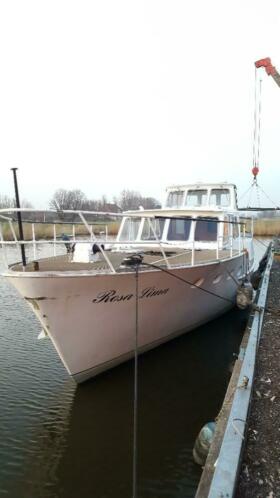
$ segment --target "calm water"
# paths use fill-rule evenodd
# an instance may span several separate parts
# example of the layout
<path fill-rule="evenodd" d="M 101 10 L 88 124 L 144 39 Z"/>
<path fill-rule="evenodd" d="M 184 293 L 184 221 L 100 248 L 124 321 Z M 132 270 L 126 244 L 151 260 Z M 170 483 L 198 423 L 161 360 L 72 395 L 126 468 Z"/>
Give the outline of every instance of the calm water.
<path fill-rule="evenodd" d="M 0 442 L 0 495 L 15 498 L 115 498 L 130 498 L 132 494 L 133 362 L 129 362 L 83 385 L 77 387 L 67 374 L 49 340 L 37 340 L 40 326 L 30 309 L 13 288 L 1 277 L 0 282 Z M 139 362 L 139 399 L 138 498 L 179 498 L 194 497 L 201 470 L 192 460 L 192 449 L 197 434 L 204 423 L 215 418 L 220 408 L 230 375 L 233 353 L 237 353 L 246 319 L 245 314 L 235 310 L 217 320 L 140 357 Z M 9 260 L 16 259 L 15 253 L 9 250 Z M 262 253 L 265 248 L 258 243 L 258 252 Z"/>

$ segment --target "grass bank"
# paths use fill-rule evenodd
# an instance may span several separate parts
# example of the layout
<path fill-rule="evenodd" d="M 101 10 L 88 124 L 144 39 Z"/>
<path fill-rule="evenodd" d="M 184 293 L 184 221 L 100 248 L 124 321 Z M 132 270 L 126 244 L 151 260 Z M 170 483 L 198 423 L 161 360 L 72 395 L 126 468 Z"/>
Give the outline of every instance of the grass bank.
<path fill-rule="evenodd" d="M 42 239 L 46 240 L 53 239 L 54 235 L 54 225 L 46 223 L 37 223 L 34 225 L 35 231 L 35 236 L 36 240 Z M 109 222 L 105 224 L 100 224 L 102 223 L 92 225 L 93 231 L 95 235 L 105 236 L 107 226 L 109 236 L 114 236 L 117 234 L 119 226 L 119 222 Z M 71 237 L 73 233 L 73 224 L 56 224 L 56 237 L 59 238 L 63 233 Z M 3 223 L 2 226 L 4 240 L 13 240 L 13 236 L 12 232 L 8 223 Z M 32 227 L 31 223 L 23 223 L 23 227 L 24 235 L 25 240 L 32 240 Z M 88 232 L 86 228 L 83 224 L 75 224 L 75 236 L 87 236 Z M 18 228 L 17 223 L 14 223 L 14 227 L 16 234 L 17 238 L 19 238 Z"/>
<path fill-rule="evenodd" d="M 271 219 L 273 218 L 266 219 L 256 219 L 254 222 L 254 235 L 259 236 L 275 236 L 280 235 L 280 218 Z M 92 225 L 95 235 L 100 235 L 105 237 L 106 227 L 107 226 L 109 236 L 114 236 L 117 234 L 120 224 L 121 223 L 115 221 L 102 224 L 100 223 Z M 54 233 L 53 224 L 43 223 L 35 223 L 35 232 L 36 240 L 41 239 L 46 240 L 53 239 Z M 71 237 L 73 232 L 73 224 L 56 224 L 56 237 L 59 238 L 64 233 Z M 3 223 L 2 226 L 4 240 L 13 240 L 13 235 L 8 223 Z M 24 235 L 25 240 L 32 240 L 32 227 L 31 223 L 23 223 Z M 83 224 L 75 224 L 75 232 L 76 236 L 87 236 L 88 232 L 86 228 Z M 17 238 L 19 238 L 17 223 L 14 223 L 14 226 Z"/>
<path fill-rule="evenodd" d="M 262 219 L 258 219 L 254 221 L 254 235 L 259 236 L 275 236 L 280 235 L 280 218 L 271 219 L 273 218 L 266 219 L 264 218 Z"/>

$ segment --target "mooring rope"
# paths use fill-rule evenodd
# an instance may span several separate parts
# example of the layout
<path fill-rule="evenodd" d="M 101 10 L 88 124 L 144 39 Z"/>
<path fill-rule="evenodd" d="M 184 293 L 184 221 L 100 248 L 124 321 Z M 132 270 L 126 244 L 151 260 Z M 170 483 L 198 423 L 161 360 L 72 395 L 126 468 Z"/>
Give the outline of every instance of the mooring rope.
<path fill-rule="evenodd" d="M 234 423 L 235 421 L 239 421 L 244 423 L 246 426 L 246 421 L 240 418 L 234 418 L 231 420 L 231 424 L 234 430 L 242 439 L 243 441 L 244 439 L 244 434 L 243 436 L 237 427 Z"/>
<path fill-rule="evenodd" d="M 134 361 L 134 396 L 133 435 L 133 494 L 133 498 L 137 498 L 137 455 L 138 417 L 138 312 L 139 290 L 139 263 L 137 263 L 135 267 L 135 277 L 136 281 L 135 286 L 135 338 Z"/>
<path fill-rule="evenodd" d="M 151 263 L 142 262 L 142 265 L 154 268 L 168 274 L 169 275 L 190 286 L 198 289 L 201 291 L 218 298 L 231 303 L 231 304 L 235 304 L 235 301 L 232 300 L 227 298 L 207 289 L 206 289 L 179 276 L 166 269 Z"/>

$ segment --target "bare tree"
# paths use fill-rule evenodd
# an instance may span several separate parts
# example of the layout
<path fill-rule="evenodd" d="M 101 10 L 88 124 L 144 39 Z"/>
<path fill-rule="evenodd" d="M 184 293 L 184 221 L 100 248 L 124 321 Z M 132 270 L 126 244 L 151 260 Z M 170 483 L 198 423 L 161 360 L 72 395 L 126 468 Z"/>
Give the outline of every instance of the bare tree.
<path fill-rule="evenodd" d="M 15 207 L 15 203 L 14 199 L 9 197 L 5 195 L 1 195 L 0 198 L 0 207 L 1 209 L 8 208 L 13 208 Z"/>
<path fill-rule="evenodd" d="M 141 204 L 141 196 L 139 192 L 131 190 L 128 190 L 124 189 L 121 193 L 119 199 L 119 204 L 122 210 L 124 211 L 132 209 L 138 209 Z"/>
<path fill-rule="evenodd" d="M 51 209 L 62 210 L 76 210 L 83 209 L 85 203 L 87 199 L 84 193 L 80 190 L 71 190 L 59 189 L 54 193 L 53 197 L 50 202 L 49 205 Z"/>
<path fill-rule="evenodd" d="M 117 212 L 134 209 L 139 209 L 140 205 L 147 209 L 154 209 L 160 207 L 160 203 L 155 199 L 151 197 L 142 197 L 140 193 L 136 191 L 124 189 L 121 193 L 119 197 L 113 197 L 113 203 L 108 201 L 107 197 L 104 195 L 99 199 L 87 199 L 84 193 L 80 190 L 71 190 L 59 189 L 54 194 L 49 204 L 50 208 L 57 210 L 57 216 L 65 221 L 70 219 L 68 215 L 67 216 L 61 211 L 68 210 L 85 210 L 90 211 Z"/>
<path fill-rule="evenodd" d="M 159 201 L 151 197 L 142 197 L 140 193 L 136 191 L 130 190 L 123 190 L 120 195 L 118 202 L 122 210 L 127 211 L 125 210 L 137 209 L 141 206 L 147 209 L 153 209 L 161 207 Z"/>
<path fill-rule="evenodd" d="M 156 209 L 161 208 L 161 206 L 160 202 L 156 199 L 152 197 L 142 197 L 141 201 L 141 205 L 146 209 Z"/>
<path fill-rule="evenodd" d="M 15 199 L 5 195 L 0 195 L 0 208 L 15 208 L 16 206 Z M 25 199 L 22 199 L 20 204 L 22 208 L 31 208 L 33 207 L 31 203 Z"/>

